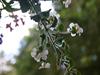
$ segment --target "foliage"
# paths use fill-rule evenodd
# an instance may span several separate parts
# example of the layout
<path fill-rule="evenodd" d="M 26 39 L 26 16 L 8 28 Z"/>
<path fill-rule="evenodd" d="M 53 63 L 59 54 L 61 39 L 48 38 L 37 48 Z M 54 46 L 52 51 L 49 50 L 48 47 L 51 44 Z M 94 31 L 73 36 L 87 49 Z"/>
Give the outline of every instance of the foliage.
<path fill-rule="evenodd" d="M 70 6 L 69 8 L 71 9 L 65 9 L 64 7 L 60 10 L 57 11 L 60 13 L 62 21 L 64 22 L 62 22 L 63 24 L 61 25 L 65 25 L 66 24 L 66 20 L 67 20 L 67 24 L 73 21 L 73 22 L 77 22 L 77 23 L 81 24 L 84 30 L 84 34 L 78 39 L 78 37 L 67 39 L 69 38 L 65 38 L 68 40 L 66 41 L 70 46 L 70 50 L 73 60 L 73 61 L 77 61 L 78 62 L 74 62 L 76 66 L 81 72 L 84 75 L 98 75 L 100 74 L 99 70 L 99 66 L 100 66 L 98 63 L 100 63 L 99 59 L 100 59 L 99 53 L 100 55 L 99 46 L 99 36 L 100 38 L 99 33 L 99 28 L 100 30 L 99 23 L 100 23 L 99 20 L 99 10 L 100 5 L 98 4 L 99 0 L 94 1 L 88 0 L 81 1 L 77 0 L 74 0 Z"/>
<path fill-rule="evenodd" d="M 41 67 L 40 65 L 39 69 L 44 68 L 50 68 L 50 65 L 53 70 L 54 67 L 51 65 L 55 65 L 55 71 L 56 70 L 60 71 L 61 69 L 61 74 L 70 74 L 68 75 L 72 74 L 76 74 L 76 75 L 78 74 L 77 71 L 72 64 L 70 54 L 69 55 L 67 45 L 64 39 L 65 39 L 64 35 L 65 36 L 71 33 L 75 34 L 79 34 L 84 32 L 82 31 L 81 33 L 79 30 L 80 28 L 77 23 L 77 27 L 74 23 L 72 27 L 73 28 L 69 28 L 70 30 L 71 31 L 66 31 L 68 30 L 61 32 L 60 31 L 62 30 L 59 30 L 59 26 L 58 22 L 57 24 L 58 20 L 55 15 L 51 16 L 50 17 L 50 13 L 51 9 L 50 9 L 46 11 L 41 12 L 41 8 L 40 10 L 37 9 L 35 5 L 39 4 L 39 2 L 31 1 L 33 2 L 29 1 L 29 5 L 30 3 L 32 10 L 31 8 L 31 12 L 34 12 L 35 10 L 36 15 L 32 16 L 31 15 L 31 19 L 37 22 L 38 22 L 38 28 L 37 28 L 39 32 L 38 46 L 34 47 L 36 48 L 32 47 L 33 48 L 33 52 L 31 54 L 34 59 L 35 60 L 37 60 L 35 61 L 41 64 Z M 50 57 L 48 57 L 48 53 L 52 52 L 54 53 L 53 57 L 55 60 L 53 64 L 48 60 L 50 59 L 46 59 Z M 70 4 L 69 2 L 68 5 Z M 58 24 L 58 28 L 57 26 Z M 51 26 L 48 26 L 49 25 Z M 74 30 L 74 33 L 73 32 Z M 49 62 L 51 63 L 48 63 Z"/>

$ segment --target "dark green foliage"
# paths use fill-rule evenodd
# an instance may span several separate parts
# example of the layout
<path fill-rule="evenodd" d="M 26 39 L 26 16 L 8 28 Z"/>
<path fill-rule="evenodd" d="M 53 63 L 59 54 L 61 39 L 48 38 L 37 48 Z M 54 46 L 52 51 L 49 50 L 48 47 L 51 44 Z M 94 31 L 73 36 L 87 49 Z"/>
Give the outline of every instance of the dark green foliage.
<path fill-rule="evenodd" d="M 40 1 L 38 0 L 32 0 L 36 3 L 38 3 Z"/>
<path fill-rule="evenodd" d="M 40 20 L 47 20 L 48 16 L 49 17 L 51 9 L 50 9 L 46 11 L 45 11 L 33 16 L 31 16 L 31 20 L 32 19 L 37 22 L 40 22 Z"/>
<path fill-rule="evenodd" d="M 33 15 L 35 16 L 30 16 L 31 18 L 32 19 L 37 22 L 40 22 L 41 18 L 39 15 Z"/>
<path fill-rule="evenodd" d="M 38 15 L 40 15 L 42 19 L 47 19 L 49 17 L 51 9 L 48 10 L 43 12 L 42 12 Z"/>
<path fill-rule="evenodd" d="M 24 0 L 18 0 L 20 4 L 20 8 L 24 14 L 24 12 L 27 12 L 30 8 L 30 3 L 29 2 L 30 0 L 29 1 L 27 0 L 22 1 Z"/>
<path fill-rule="evenodd" d="M 34 7 L 35 6 L 34 10 L 36 9 L 38 12 L 41 12 L 41 3 L 37 3 L 37 4 L 35 3 Z M 33 13 L 35 12 L 33 11 Z M 32 9 L 33 10 L 33 9 Z"/>
<path fill-rule="evenodd" d="M 2 10 L 0 8 L 0 19 L 1 17 L 1 12 Z"/>
<path fill-rule="evenodd" d="M 52 17 L 54 18 L 54 20 L 51 26 L 49 27 L 56 27 L 58 21 L 56 17 Z"/>
<path fill-rule="evenodd" d="M 9 12 L 17 11 L 20 10 L 16 8 L 12 8 L 11 4 L 14 3 L 12 1 L 8 2 L 5 1 L 7 0 L 2 0 L 3 9 L 4 9 Z"/>
<path fill-rule="evenodd" d="M 46 39 L 46 35 L 44 33 L 40 35 L 40 36 L 42 40 L 41 44 L 43 44 L 44 40 Z"/>

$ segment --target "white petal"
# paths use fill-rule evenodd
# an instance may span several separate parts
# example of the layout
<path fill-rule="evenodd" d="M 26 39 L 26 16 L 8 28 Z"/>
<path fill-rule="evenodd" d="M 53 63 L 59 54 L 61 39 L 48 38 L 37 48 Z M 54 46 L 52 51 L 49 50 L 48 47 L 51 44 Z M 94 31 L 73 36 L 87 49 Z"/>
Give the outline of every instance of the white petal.
<path fill-rule="evenodd" d="M 37 49 L 35 48 L 33 48 L 31 54 L 32 57 L 35 57 L 37 53 Z"/>
<path fill-rule="evenodd" d="M 77 33 L 77 35 L 78 33 L 80 37 L 83 32 L 83 29 L 81 27 Z"/>
<path fill-rule="evenodd" d="M 41 53 L 38 54 L 38 55 L 33 58 L 38 62 L 40 62 L 41 57 Z"/>
<path fill-rule="evenodd" d="M 33 48 L 32 51 L 37 51 L 37 49 L 35 48 Z"/>
<path fill-rule="evenodd" d="M 41 52 L 45 55 L 48 55 L 48 50 L 43 50 L 43 52 Z"/>
<path fill-rule="evenodd" d="M 65 4 L 65 7 L 68 8 L 68 6 L 69 5 Z"/>
<path fill-rule="evenodd" d="M 43 52 L 41 52 L 41 57 L 43 60 L 47 60 L 48 50 L 43 50 Z"/>
<path fill-rule="evenodd" d="M 77 34 L 79 34 L 83 33 L 83 28 L 79 28 L 77 32 Z"/>
<path fill-rule="evenodd" d="M 67 0 L 62 2 L 64 3 L 62 4 L 65 4 L 65 7 L 68 8 L 68 7 L 71 3 L 71 0 Z"/>
<path fill-rule="evenodd" d="M 78 23 L 75 23 L 75 26 L 79 28 L 79 27 Z"/>
<path fill-rule="evenodd" d="M 45 68 L 45 64 L 46 63 L 42 62 L 40 67 L 38 68 L 40 69 Z"/>
<path fill-rule="evenodd" d="M 43 57 L 42 55 L 42 60 L 47 60 L 47 56 L 45 54 Z"/>
<path fill-rule="evenodd" d="M 67 67 L 63 64 L 60 65 L 61 70 L 65 70 L 66 68 Z"/>
<path fill-rule="evenodd" d="M 50 68 L 51 63 L 50 65 L 50 63 L 46 63 L 45 66 L 45 68 Z"/>
<path fill-rule="evenodd" d="M 73 27 L 76 25 L 74 23 L 70 23 L 69 26 L 72 30 L 72 26 Z"/>
<path fill-rule="evenodd" d="M 65 4 L 65 1 L 63 1 L 63 4 Z"/>
<path fill-rule="evenodd" d="M 78 24 L 76 22 L 75 25 L 76 29 L 79 29 L 80 28 Z"/>
<path fill-rule="evenodd" d="M 41 69 L 46 68 L 50 68 L 51 64 L 50 63 L 42 62 L 40 67 L 38 68 Z"/>
<path fill-rule="evenodd" d="M 36 61 L 36 62 L 40 62 L 40 59 L 34 58 Z"/>
<path fill-rule="evenodd" d="M 41 66 L 44 66 L 45 64 L 46 63 L 42 62 Z"/>
<path fill-rule="evenodd" d="M 69 28 L 67 28 L 67 32 L 70 33 L 71 33 L 71 29 Z"/>
<path fill-rule="evenodd" d="M 79 30 L 82 34 L 83 32 L 83 28 L 80 28 Z"/>
<path fill-rule="evenodd" d="M 71 36 L 74 37 L 77 35 L 72 33 L 71 32 Z"/>

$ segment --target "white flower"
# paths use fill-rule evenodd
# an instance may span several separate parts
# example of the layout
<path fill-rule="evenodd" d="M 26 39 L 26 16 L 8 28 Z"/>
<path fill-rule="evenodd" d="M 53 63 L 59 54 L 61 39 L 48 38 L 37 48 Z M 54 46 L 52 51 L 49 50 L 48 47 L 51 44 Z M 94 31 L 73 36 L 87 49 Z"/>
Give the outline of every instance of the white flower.
<path fill-rule="evenodd" d="M 37 49 L 35 48 L 33 48 L 31 54 L 32 57 L 38 62 L 40 62 L 40 58 L 41 58 L 39 53 L 37 56 Z"/>
<path fill-rule="evenodd" d="M 35 57 L 37 53 L 37 49 L 35 48 L 33 48 L 31 54 L 32 57 L 34 58 Z"/>
<path fill-rule="evenodd" d="M 42 52 L 38 53 L 37 52 L 36 48 L 33 48 L 32 53 L 31 51 L 31 55 L 34 59 L 35 60 L 38 62 L 40 62 L 41 58 L 43 60 L 47 60 L 48 50 L 43 50 Z"/>
<path fill-rule="evenodd" d="M 43 52 L 41 52 L 41 59 L 43 60 L 47 60 L 48 50 L 43 50 Z"/>
<path fill-rule="evenodd" d="M 63 5 L 64 4 L 67 9 L 70 4 L 71 4 L 71 0 L 65 0 L 67 1 L 63 1 Z"/>
<path fill-rule="evenodd" d="M 63 62 L 60 66 L 61 70 L 66 70 L 66 67 L 64 63 Z"/>
<path fill-rule="evenodd" d="M 50 65 L 50 63 L 42 62 L 41 66 L 38 68 L 41 69 L 46 68 L 50 68 L 51 63 Z"/>
<path fill-rule="evenodd" d="M 60 68 L 64 73 L 64 75 L 66 75 L 66 73 L 67 73 L 70 66 L 71 65 L 65 62 L 64 62 L 60 64 Z"/>
<path fill-rule="evenodd" d="M 69 34 L 70 32 L 72 37 L 76 36 L 77 33 L 79 36 L 83 33 L 83 30 L 77 23 L 73 24 L 75 23 L 70 23 L 69 26 L 69 28 L 67 28 L 67 31 Z"/>
<path fill-rule="evenodd" d="M 38 54 L 34 57 L 34 61 L 35 60 L 38 62 L 40 62 L 41 56 L 40 52 L 39 54 Z"/>

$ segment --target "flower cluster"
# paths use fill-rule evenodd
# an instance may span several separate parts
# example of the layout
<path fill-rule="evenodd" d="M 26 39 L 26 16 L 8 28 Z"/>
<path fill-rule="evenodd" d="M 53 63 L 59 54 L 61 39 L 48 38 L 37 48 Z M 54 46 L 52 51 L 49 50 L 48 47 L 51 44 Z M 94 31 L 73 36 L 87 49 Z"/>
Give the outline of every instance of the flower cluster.
<path fill-rule="evenodd" d="M 70 23 L 69 26 L 69 28 L 67 28 L 67 31 L 69 34 L 70 32 L 72 37 L 76 36 L 77 33 L 80 37 L 83 32 L 83 30 L 77 23 L 73 24 L 75 23 Z"/>
<path fill-rule="evenodd" d="M 40 67 L 39 68 L 39 69 L 46 68 L 50 68 L 50 63 L 49 63 L 44 62 L 47 60 L 48 52 L 49 54 L 48 50 L 43 50 L 42 52 L 38 53 L 38 50 L 35 48 L 33 48 L 31 54 L 31 55 L 34 59 L 36 62 L 42 62 Z"/>
<path fill-rule="evenodd" d="M 57 17 L 53 15 L 54 16 L 50 16 L 50 13 L 51 9 L 49 9 L 49 10 L 37 13 L 35 14 L 37 15 L 31 16 L 29 17 L 36 22 L 38 22 L 38 25 L 39 29 L 38 29 L 40 32 L 40 41 L 39 43 L 43 50 L 41 52 L 39 51 L 35 48 L 34 47 L 31 53 L 32 58 L 33 57 L 36 62 L 40 62 L 41 64 L 39 68 L 40 69 L 46 68 L 50 68 L 50 63 L 47 62 L 48 55 L 49 53 L 47 49 L 43 49 L 43 48 L 52 47 L 52 48 L 54 51 L 56 59 L 56 63 L 59 65 L 57 65 L 60 70 L 64 71 L 65 74 L 67 70 L 71 67 L 70 56 L 67 56 L 64 50 L 65 50 L 65 49 L 67 45 L 66 46 L 66 41 L 64 39 L 63 35 L 71 34 L 72 37 L 76 36 L 78 34 L 80 36 L 82 32 L 83 34 L 83 29 L 76 23 L 70 23 L 68 29 L 67 27 L 67 31 L 63 32 L 58 31 L 57 28 L 58 23 L 58 19 Z M 64 3 L 62 4 L 64 4 L 67 9 L 70 4 L 71 4 L 71 0 L 66 0 L 62 2 Z M 37 11 L 39 10 L 34 9 Z"/>
<path fill-rule="evenodd" d="M 46 68 L 50 68 L 50 63 L 42 62 L 40 67 L 38 68 L 41 69 Z"/>
<path fill-rule="evenodd" d="M 63 1 L 63 3 L 65 6 L 65 8 L 69 8 L 67 7 L 71 4 L 71 0 L 65 0 L 67 1 Z"/>

